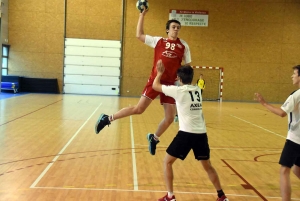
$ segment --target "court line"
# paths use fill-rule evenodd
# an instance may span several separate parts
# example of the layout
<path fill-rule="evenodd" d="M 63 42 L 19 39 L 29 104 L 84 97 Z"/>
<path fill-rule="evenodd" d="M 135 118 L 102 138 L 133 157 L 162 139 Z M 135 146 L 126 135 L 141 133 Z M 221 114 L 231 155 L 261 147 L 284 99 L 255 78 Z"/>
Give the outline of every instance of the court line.
<path fill-rule="evenodd" d="M 223 162 L 239 177 L 246 183 L 245 188 L 248 189 L 252 189 L 258 196 L 264 200 L 267 200 L 267 198 L 276 198 L 274 197 L 268 197 L 264 196 L 260 193 L 249 183 L 238 173 L 227 163 L 226 162 L 226 161 L 222 159 Z M 285 139 L 286 137 L 274 132 L 260 126 L 243 119 L 238 117 L 234 115 L 230 115 L 230 116 L 242 121 L 256 127 L 268 132 L 277 136 L 281 137 Z"/>
<path fill-rule="evenodd" d="M 280 151 L 283 149 L 279 148 L 273 148 L 273 149 L 278 149 L 279 150 L 265 150 L 265 148 L 261 148 L 261 150 L 258 150 L 259 147 L 254 147 L 253 149 L 245 147 L 246 148 L 241 147 L 241 148 L 214 148 L 210 147 L 210 150 L 233 150 L 237 151 L 235 150 L 246 151 L 259 151 L 274 152 L 278 152 L 280 149 Z M 169 146 L 165 145 L 161 145 L 160 147 L 157 147 L 157 149 L 161 149 L 163 148 L 165 149 Z M 149 145 L 136 144 L 137 146 L 148 147 Z M 267 149 L 272 149 L 271 147 Z"/>
<path fill-rule="evenodd" d="M 251 125 L 259 128 L 275 135 L 286 139 L 286 136 L 283 136 L 274 132 L 269 130 L 257 125 L 245 120 L 233 115 L 229 115 L 235 118 L 245 122 Z"/>
<path fill-rule="evenodd" d="M 69 145 L 75 138 L 81 130 L 90 119 L 95 113 L 102 104 L 101 102 L 99 105 L 94 111 L 82 125 L 72 137 L 61 150 L 54 158 L 52 161 L 53 162 L 48 164 L 48 165 L 35 181 L 33 183 L 30 187 L 31 188 L 35 188 L 35 187 L 37 184 L 43 177 L 48 171 L 54 163 L 65 150 Z"/>
<path fill-rule="evenodd" d="M 38 165 L 42 165 L 52 163 L 54 162 L 52 161 L 42 163 L 34 164 L 20 168 L 5 172 L 1 173 L 0 172 L 0 176 L 3 176 L 7 174 L 11 174 L 11 173 L 29 168 L 34 167 Z M 277 163 L 279 162 L 265 161 L 256 161 L 254 157 L 254 161 L 252 160 L 245 160 L 229 159 L 225 159 L 223 160 L 230 161 L 237 161 L 254 162 L 258 162 L 273 163 Z M 128 153 L 132 154 L 132 150 L 131 152 L 121 153 L 122 152 L 110 154 L 104 154 L 98 155 L 99 157 L 103 156 L 114 155 L 130 154 Z M 91 155 L 93 156 L 76 157 L 63 160 L 58 160 L 61 162 L 73 159 L 80 159 L 89 157 L 93 157 L 96 155 Z M 76 153 L 64 153 L 66 154 L 61 154 L 58 156 L 65 156 L 69 154 L 74 154 Z M 138 153 L 142 153 L 142 151 L 139 152 L 135 151 L 134 150 L 134 155 L 136 155 Z M 52 157 L 57 156 L 59 155 L 51 155 L 49 156 L 46 157 Z M 82 153 L 90 153 L 88 152 L 79 152 L 76 154 Z M 42 158 L 44 157 L 42 157 L 38 157 L 36 158 L 33 159 Z M 258 150 L 261 151 L 269 151 L 267 150 Z M 269 155 L 276 155 L 274 154 L 266 154 Z M 278 154 L 279 156 L 280 152 L 279 152 L 275 154 Z M 250 150 L 243 150 L 246 151 L 252 151 Z M 30 160 L 34 160 L 32 159 L 27 159 Z M 146 152 L 148 153 L 148 149 Z M 157 152 L 159 151 L 161 150 L 157 150 Z M 24 161 L 26 160 L 22 160 L 20 161 Z M 90 151 L 93 152 L 95 151 Z M 17 162 L 19 161 L 14 161 Z M 7 164 L 9 163 L 4 163 Z M 130 149 L 132 149 L 131 147 Z M 255 151 L 257 151 L 256 149 Z"/>
<path fill-rule="evenodd" d="M 52 105 L 57 103 L 58 102 L 64 100 L 62 99 L 59 100 L 45 106 L 40 108 L 28 113 L 18 117 L 14 119 L 8 121 L 4 123 L 0 124 L 0 126 L 4 125 L 16 120 L 28 115 L 29 115 L 35 112 L 45 108 Z"/>
<path fill-rule="evenodd" d="M 108 189 L 90 188 L 73 188 L 55 187 L 36 187 L 34 188 L 45 189 L 49 189 L 66 190 L 83 190 L 100 191 L 111 191 L 128 192 L 145 192 L 164 193 L 167 191 L 165 190 L 160 191 L 158 190 L 137 190 L 119 189 Z M 174 194 L 191 194 L 208 195 L 216 195 L 216 192 L 211 193 L 193 192 L 175 191 L 174 190 Z M 256 195 L 249 195 L 231 194 L 225 194 L 228 196 L 246 197 L 259 197 Z"/>
<path fill-rule="evenodd" d="M 134 191 L 136 190 L 118 189 L 107 189 L 89 188 L 72 188 L 54 187 L 36 187 L 34 188 L 43 189 L 62 190 L 80 190 L 103 191 L 110 191 L 129 192 L 148 192 L 153 193 L 151 192 L 158 193 L 164 193 L 167 191 L 149 190 L 142 190 Z M 216 192 L 211 193 L 193 192 L 175 191 L 174 192 L 174 193 L 179 194 L 189 194 L 208 195 L 216 195 Z M 226 192 L 226 196 L 228 196 L 230 200 L 230 196 L 239 197 L 248 197 L 259 198 L 259 196 L 255 195 L 250 195 L 232 194 L 227 194 Z M 277 197 L 265 196 L 265 198 L 274 199 L 281 199 L 281 197 Z M 292 198 L 292 200 L 300 200 L 300 198 Z"/>
<path fill-rule="evenodd" d="M 242 180 L 245 182 L 245 185 L 242 184 L 242 185 L 246 190 L 250 189 L 254 191 L 262 200 L 267 201 L 267 199 L 252 185 L 240 174 L 230 165 L 223 159 L 221 159 L 227 166 L 228 167 Z"/>
<path fill-rule="evenodd" d="M 257 156 L 254 158 L 254 161 L 259 162 L 258 159 L 259 158 L 264 156 L 273 155 L 278 155 L 281 153 L 275 153 L 277 154 L 272 153 L 274 154 L 265 154 Z"/>
<path fill-rule="evenodd" d="M 134 190 L 137 191 L 138 189 L 138 182 L 137 171 L 136 162 L 135 149 L 134 136 L 132 120 L 132 116 L 130 116 L 130 129 L 131 137 L 131 141 L 132 151 L 131 149 L 132 155 L 132 159 L 133 175 L 133 182 Z"/>
<path fill-rule="evenodd" d="M 282 148 L 273 148 L 255 147 L 248 147 L 242 148 L 244 147 L 238 148 L 223 148 L 225 147 L 217 148 L 212 148 L 212 147 L 209 149 L 214 150 L 231 150 L 250 151 L 258 151 L 275 152 L 282 151 Z M 126 148 L 122 149 L 109 149 L 90 151 L 78 152 L 74 152 L 61 154 L 61 156 L 64 155 L 72 155 L 85 153 L 89 153 L 111 151 L 120 151 L 129 149 L 133 149 L 131 148 Z M 13 161 L 6 162 L 4 163 L 0 163 L 0 166 L 12 163 L 15 163 L 25 161 L 51 157 L 58 156 L 55 154 L 51 155 L 49 155 L 31 158 L 22 159 Z M 164 146 L 157 147 L 157 150 L 164 149 L 168 148 L 167 147 L 167 146 L 168 145 Z M 134 144 L 138 146 L 148 147 L 148 145 Z M 135 148 L 135 150 L 141 149 L 145 149 L 143 148 Z M 276 150 L 270 150 L 271 149 L 278 149 Z M 269 150 L 265 150 L 268 149 L 270 149 Z M 258 150 L 261 149 L 263 150 Z M 137 153 L 136 151 L 135 153 Z"/>

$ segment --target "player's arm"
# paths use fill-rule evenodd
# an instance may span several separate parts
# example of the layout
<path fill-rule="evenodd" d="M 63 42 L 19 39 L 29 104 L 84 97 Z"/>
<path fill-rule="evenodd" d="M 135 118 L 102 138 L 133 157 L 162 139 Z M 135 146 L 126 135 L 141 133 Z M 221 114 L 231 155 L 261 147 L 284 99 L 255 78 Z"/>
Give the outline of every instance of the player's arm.
<path fill-rule="evenodd" d="M 144 33 L 144 18 L 147 12 L 147 10 L 144 10 L 143 12 L 139 14 L 139 17 L 137 25 L 136 35 L 137 39 L 138 39 L 144 43 L 145 43 L 145 39 L 146 35 Z"/>
<path fill-rule="evenodd" d="M 183 60 L 184 58 L 184 66 L 186 66 L 191 65 L 192 59 L 191 61 L 191 56 L 190 49 L 188 45 L 185 41 L 182 41 L 184 45 L 185 46 Z"/>
<path fill-rule="evenodd" d="M 189 50 L 187 51 L 185 51 L 183 59 L 184 59 L 184 64 L 182 65 L 187 66 L 191 66 L 191 56 Z"/>
<path fill-rule="evenodd" d="M 160 82 L 161 77 L 165 69 L 163 64 L 162 61 L 163 60 L 158 60 L 157 65 L 156 63 L 157 74 L 152 85 L 152 88 L 157 91 L 160 92 L 162 92 L 162 84 Z"/>
<path fill-rule="evenodd" d="M 273 113 L 281 117 L 284 117 L 288 114 L 285 111 L 280 108 L 274 107 L 274 106 L 270 104 L 265 101 L 261 94 L 257 93 L 255 93 L 255 100 L 259 101 L 263 106 Z"/>

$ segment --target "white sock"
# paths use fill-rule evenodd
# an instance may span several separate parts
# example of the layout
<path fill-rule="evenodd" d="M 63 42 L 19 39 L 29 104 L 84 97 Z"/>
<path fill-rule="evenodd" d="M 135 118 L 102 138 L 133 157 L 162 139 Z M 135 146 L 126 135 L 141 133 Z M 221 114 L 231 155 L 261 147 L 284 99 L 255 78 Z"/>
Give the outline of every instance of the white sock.
<path fill-rule="evenodd" d="M 173 198 L 171 197 L 175 194 L 172 192 L 168 192 L 168 197 L 171 198 Z"/>
<path fill-rule="evenodd" d="M 109 120 L 110 122 L 114 121 L 113 114 L 110 116 L 109 115 Z"/>
<path fill-rule="evenodd" d="M 155 140 L 159 140 L 159 138 L 155 133 L 154 136 Z"/>

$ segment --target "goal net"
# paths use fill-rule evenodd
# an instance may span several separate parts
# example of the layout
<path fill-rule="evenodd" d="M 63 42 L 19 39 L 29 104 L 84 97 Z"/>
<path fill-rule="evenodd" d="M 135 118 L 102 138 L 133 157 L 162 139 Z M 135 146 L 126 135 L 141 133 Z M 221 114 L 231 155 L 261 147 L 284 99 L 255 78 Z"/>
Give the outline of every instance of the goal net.
<path fill-rule="evenodd" d="M 205 81 L 205 88 L 202 95 L 203 100 L 210 101 L 222 101 L 223 81 L 223 70 L 225 70 L 221 67 L 214 67 L 196 66 L 192 66 L 194 69 L 194 78 L 192 84 L 196 84 L 200 76 L 200 74 L 202 74 Z"/>

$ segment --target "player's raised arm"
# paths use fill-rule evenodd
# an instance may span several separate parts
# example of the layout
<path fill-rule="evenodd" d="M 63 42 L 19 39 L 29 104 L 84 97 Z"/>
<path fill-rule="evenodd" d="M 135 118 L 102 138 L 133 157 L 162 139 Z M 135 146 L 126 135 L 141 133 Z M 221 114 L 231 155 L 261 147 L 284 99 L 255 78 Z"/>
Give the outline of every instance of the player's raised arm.
<path fill-rule="evenodd" d="M 143 12 L 139 14 L 139 17 L 137 25 L 136 36 L 138 39 L 144 43 L 145 43 L 144 25 L 144 18 L 147 12 L 148 11 L 144 9 L 144 11 Z"/>
<path fill-rule="evenodd" d="M 163 60 L 158 60 L 156 67 L 157 71 L 157 74 L 152 85 L 152 88 L 157 91 L 160 92 L 162 92 L 162 84 L 160 82 L 161 77 L 165 69 L 163 64 L 162 61 Z"/>
<path fill-rule="evenodd" d="M 261 103 L 263 106 L 273 113 L 279 116 L 284 117 L 288 114 L 280 108 L 275 107 L 272 105 L 266 102 L 261 94 L 257 93 L 253 94 L 255 95 L 255 98 L 254 99 Z"/>

